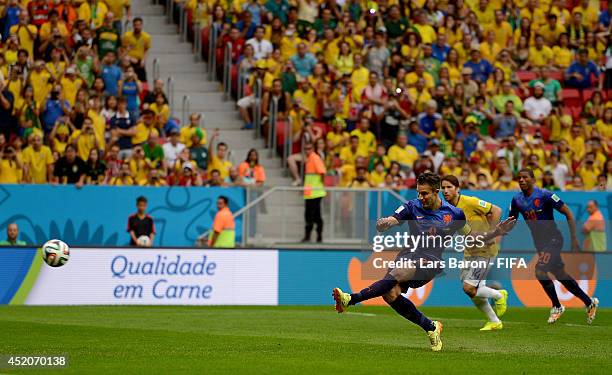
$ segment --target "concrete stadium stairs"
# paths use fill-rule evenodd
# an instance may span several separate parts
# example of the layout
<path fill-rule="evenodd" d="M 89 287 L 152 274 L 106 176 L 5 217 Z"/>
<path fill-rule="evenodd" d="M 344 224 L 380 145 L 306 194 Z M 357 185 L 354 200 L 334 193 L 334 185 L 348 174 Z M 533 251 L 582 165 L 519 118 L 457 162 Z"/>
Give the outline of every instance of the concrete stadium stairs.
<path fill-rule="evenodd" d="M 154 4 L 149 0 L 132 0 L 132 13 L 134 17 L 141 16 L 144 22 L 144 30 L 152 35 L 152 46 L 147 59 L 147 70 L 150 88 L 152 87 L 154 58 L 159 60 L 160 78 L 167 82 L 168 77 L 172 75 L 174 82 L 174 116 L 181 119 L 182 100 L 184 95 L 190 96 L 190 112 L 200 112 L 203 116 L 203 125 L 207 130 L 209 138 L 214 128 L 220 128 L 220 140 L 227 143 L 231 152 L 231 158 L 236 165 L 244 160 L 249 149 L 254 148 L 258 150 L 261 162 L 265 169 L 267 186 L 289 186 L 292 180 L 286 176 L 286 168 L 281 165 L 281 159 L 276 156 L 270 157 L 262 139 L 254 139 L 253 131 L 241 130 L 242 122 L 233 100 L 224 101 L 220 83 L 208 81 L 205 62 L 195 62 L 191 43 L 181 42 L 177 25 L 168 23 L 163 5 Z M 284 201 L 272 196 L 265 201 L 267 213 L 257 213 L 258 233 L 258 241 L 252 245 L 275 244 L 280 238 L 280 228 L 278 223 L 286 223 L 286 233 L 292 234 L 296 241 L 303 237 L 303 201 L 299 193 L 287 194 Z M 286 211 L 290 215 L 283 215 Z"/>

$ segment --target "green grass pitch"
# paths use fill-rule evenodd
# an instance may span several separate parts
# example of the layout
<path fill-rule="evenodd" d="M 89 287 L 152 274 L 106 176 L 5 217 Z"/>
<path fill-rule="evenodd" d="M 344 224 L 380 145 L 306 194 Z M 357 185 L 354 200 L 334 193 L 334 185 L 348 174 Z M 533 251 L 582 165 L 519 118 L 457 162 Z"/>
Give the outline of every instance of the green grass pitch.
<path fill-rule="evenodd" d="M 201 374 L 228 373 L 236 375 L 245 373 L 318 374 L 477 374 L 484 373 L 591 374 L 608 373 L 612 367 L 612 310 L 601 309 L 593 326 L 586 325 L 584 309 L 569 309 L 554 326 L 547 325 L 548 309 L 510 308 L 504 319 L 504 331 L 478 332 L 484 321 L 475 308 L 422 308 L 427 315 L 444 322 L 443 352 L 430 353 L 428 340 L 424 332 L 385 307 L 358 307 L 343 315 L 336 314 L 331 307 L 187 307 L 165 306 L 112 306 L 56 307 L 2 306 L 0 310 L 0 355 L 38 355 L 69 354 L 70 364 L 67 370 L 14 370 L 0 369 L 0 373 L 87 373 L 121 374 L 142 373 L 157 374 L 196 373 Z"/>

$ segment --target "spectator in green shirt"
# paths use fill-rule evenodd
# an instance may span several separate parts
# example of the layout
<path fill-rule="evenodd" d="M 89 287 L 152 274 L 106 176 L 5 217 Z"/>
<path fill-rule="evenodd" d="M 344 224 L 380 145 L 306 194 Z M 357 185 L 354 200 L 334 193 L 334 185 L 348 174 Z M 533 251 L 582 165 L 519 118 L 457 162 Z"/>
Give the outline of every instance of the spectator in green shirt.
<path fill-rule="evenodd" d="M 10 223 L 7 227 L 7 239 L 3 241 L 0 241 L 0 246 L 25 246 L 27 242 L 20 240 L 18 240 L 19 230 L 19 229 L 16 223 Z"/>
<path fill-rule="evenodd" d="M 553 104 L 562 100 L 561 94 L 562 92 L 562 88 L 560 82 L 550 77 L 550 67 L 545 66 L 540 69 L 540 78 L 532 80 L 529 82 L 528 86 L 532 88 L 540 81 L 544 86 L 544 97 L 549 100 Z"/>
<path fill-rule="evenodd" d="M 143 149 L 145 154 L 145 158 L 149 159 L 155 168 L 162 168 L 162 171 L 166 169 L 165 157 L 163 149 L 159 143 L 159 137 L 156 132 L 150 132 L 147 142 L 143 145 Z"/>
<path fill-rule="evenodd" d="M 510 81 L 504 81 L 502 84 L 502 92 L 492 98 L 492 101 L 496 111 L 499 113 L 504 113 L 505 109 L 505 104 L 509 101 L 513 102 L 515 113 L 515 115 L 520 116 L 520 114 L 523 110 L 523 103 L 519 96 L 514 93 Z"/>

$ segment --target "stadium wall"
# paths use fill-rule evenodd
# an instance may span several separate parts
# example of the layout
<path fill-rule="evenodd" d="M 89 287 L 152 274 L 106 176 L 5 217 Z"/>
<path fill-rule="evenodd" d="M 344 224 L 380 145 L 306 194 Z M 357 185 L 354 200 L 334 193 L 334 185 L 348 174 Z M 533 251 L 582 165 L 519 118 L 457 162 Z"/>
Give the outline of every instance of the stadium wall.
<path fill-rule="evenodd" d="M 4 238 L 7 225 L 12 222 L 16 222 L 20 229 L 20 238 L 30 244 L 42 244 L 51 238 L 58 238 L 73 246 L 128 246 L 129 236 L 126 232 L 128 217 L 136 211 L 136 198 L 143 194 L 148 200 L 148 211 L 154 220 L 157 233 L 153 246 L 193 246 L 199 235 L 211 228 L 216 210 L 216 200 L 221 195 L 228 196 L 231 211 L 236 211 L 246 204 L 245 190 L 241 188 L 153 187 L 84 186 L 80 190 L 73 186 L 33 185 L 0 185 L 0 238 Z M 242 239 L 242 219 L 238 218 L 236 222 L 237 242 Z"/>
<path fill-rule="evenodd" d="M 59 238 L 72 246 L 127 246 L 129 239 L 126 229 L 128 216 L 135 211 L 135 198 L 142 194 L 149 199 L 149 212 L 154 219 L 157 231 L 154 246 L 176 247 L 193 246 L 198 236 L 210 228 L 216 211 L 216 200 L 219 195 L 226 195 L 230 201 L 230 209 L 235 212 L 247 202 L 244 188 L 155 187 L 133 187 L 87 186 L 77 190 L 74 186 L 58 185 L 0 185 L 0 239 L 9 223 L 15 222 L 19 225 L 21 238 L 30 244 L 41 244 L 52 238 Z M 588 216 L 585 205 L 589 199 L 596 199 L 606 220 L 612 220 L 612 194 L 601 192 L 562 192 L 561 197 L 573 211 L 578 221 L 584 221 Z M 514 192 L 479 191 L 474 194 L 501 207 L 506 215 Z M 389 213 L 397 208 L 398 200 L 390 194 L 381 194 L 380 208 L 382 213 Z M 531 246 L 530 238 L 521 231 L 516 231 L 509 236 L 512 243 L 527 248 Z M 371 192 L 370 197 L 369 220 L 376 220 L 378 206 L 378 194 Z M 236 224 L 237 242 L 242 240 L 242 219 L 238 218 Z M 408 199 L 417 197 L 414 190 L 405 190 L 400 194 Z M 608 225 L 608 238 L 612 238 L 612 225 Z M 567 233 L 567 227 L 561 224 L 561 229 Z"/>
<path fill-rule="evenodd" d="M 131 248 L 72 248 L 70 261 L 64 267 L 52 268 L 43 263 L 38 248 L 0 248 L 0 304 L 53 305 L 114 304 L 150 305 L 329 305 L 331 288 L 338 286 L 346 290 L 359 290 L 373 281 L 362 272 L 362 266 L 371 254 L 362 251 L 265 249 L 241 250 L 182 249 L 161 248 L 144 250 Z M 575 262 L 574 272 L 578 279 L 583 272 L 591 276 L 578 282 L 586 291 L 599 297 L 602 306 L 612 307 L 612 253 L 582 254 L 579 262 Z M 450 270 L 424 287 L 409 291 L 408 297 L 418 305 L 439 306 L 468 306 L 472 303 L 463 295 L 458 270 Z M 509 305 L 514 306 L 548 306 L 547 299 L 536 280 L 519 271 L 506 270 L 491 276 L 509 290 Z M 565 306 L 582 307 L 580 302 L 556 283 L 560 298 Z M 516 255 L 526 260 L 530 268 L 524 271 L 532 276 L 535 257 L 531 254 Z M 384 304 L 380 298 L 366 304 Z M 50 286 L 61 285 L 61 292 L 56 288 L 50 293 Z"/>

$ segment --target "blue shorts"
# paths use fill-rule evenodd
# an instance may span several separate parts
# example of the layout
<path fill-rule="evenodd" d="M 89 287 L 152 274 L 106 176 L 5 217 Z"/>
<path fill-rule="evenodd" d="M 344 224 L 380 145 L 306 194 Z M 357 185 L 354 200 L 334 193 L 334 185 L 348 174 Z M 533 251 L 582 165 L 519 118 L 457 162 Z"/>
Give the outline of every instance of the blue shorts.
<path fill-rule="evenodd" d="M 416 253 L 409 250 L 403 250 L 396 256 L 395 260 L 396 262 L 404 260 L 414 260 L 416 267 L 416 271 L 412 279 L 399 284 L 403 294 L 410 288 L 415 289 L 421 287 L 434 279 L 437 275 L 443 271 L 443 269 L 439 267 L 435 268 L 425 268 L 420 266 L 422 262 L 427 263 L 434 261 L 440 261 L 439 258 L 425 254 Z M 392 271 L 392 269 L 388 269 L 387 274 Z"/>
<path fill-rule="evenodd" d="M 538 260 L 536 266 L 536 270 L 547 272 L 553 272 L 564 268 L 564 264 L 561 256 L 561 252 L 563 244 L 563 238 L 553 238 L 549 243 L 539 249 L 538 250 Z"/>

